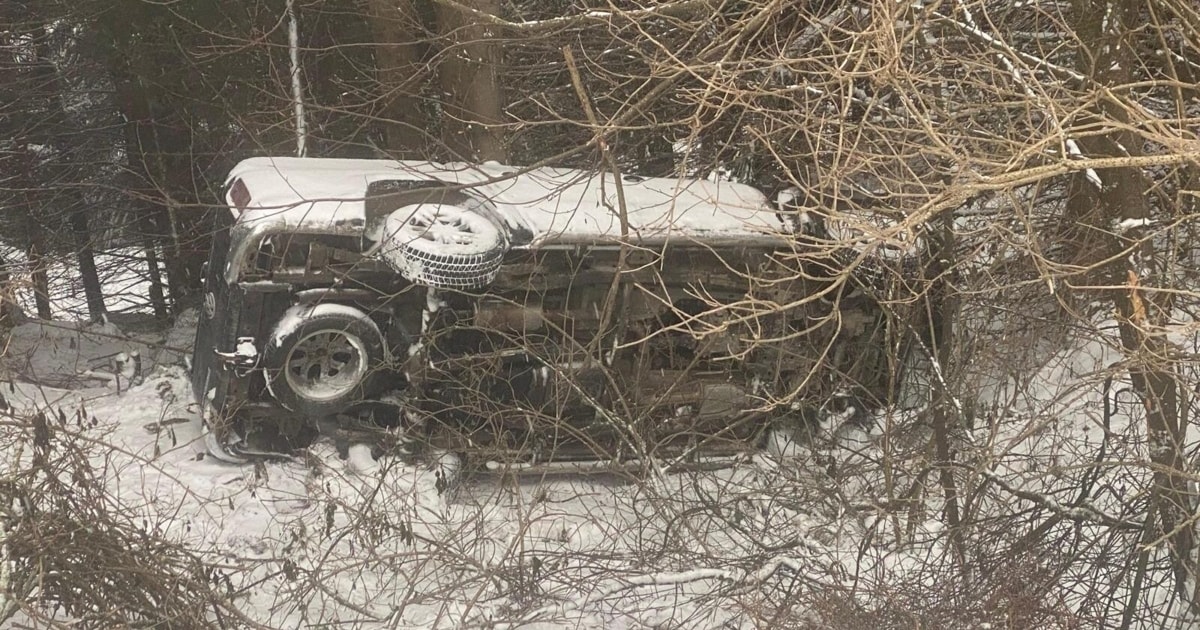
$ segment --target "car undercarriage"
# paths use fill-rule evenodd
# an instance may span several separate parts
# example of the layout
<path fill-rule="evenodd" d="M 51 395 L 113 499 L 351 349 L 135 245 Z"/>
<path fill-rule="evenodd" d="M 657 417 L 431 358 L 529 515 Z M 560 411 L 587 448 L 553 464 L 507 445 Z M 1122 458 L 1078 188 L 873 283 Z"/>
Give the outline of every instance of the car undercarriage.
<path fill-rule="evenodd" d="M 772 428 L 799 423 L 833 401 L 877 408 L 893 398 L 900 369 L 885 358 L 906 332 L 899 308 L 880 308 L 883 287 L 846 271 L 847 261 L 797 235 L 739 238 L 625 238 L 516 242 L 494 230 L 486 212 L 465 202 L 461 194 L 392 187 L 377 219 L 366 218 L 392 237 L 364 239 L 352 230 L 304 229 L 282 222 L 232 226 L 217 238 L 206 276 L 206 311 L 198 334 L 192 382 L 204 411 L 210 453 L 231 462 L 286 455 L 322 433 L 415 457 L 518 468 L 565 462 L 694 462 L 703 456 L 744 454 L 759 448 Z M 889 259 L 866 259 L 876 270 Z"/>

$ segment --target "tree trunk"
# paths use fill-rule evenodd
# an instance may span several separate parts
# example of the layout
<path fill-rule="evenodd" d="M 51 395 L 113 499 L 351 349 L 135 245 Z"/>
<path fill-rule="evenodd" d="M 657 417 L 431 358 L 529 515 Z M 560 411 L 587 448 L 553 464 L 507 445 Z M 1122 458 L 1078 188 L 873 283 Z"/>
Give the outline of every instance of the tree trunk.
<path fill-rule="evenodd" d="M 118 99 L 126 121 L 124 132 L 128 165 L 132 172 L 144 183 L 135 193 L 141 197 L 140 203 L 146 205 L 145 232 L 144 237 L 163 244 L 166 281 L 172 304 L 171 311 L 176 310 L 194 294 L 198 284 L 198 279 L 188 265 L 200 266 L 195 252 L 205 249 L 198 238 L 185 238 L 189 228 L 202 222 L 191 222 L 181 225 L 177 210 L 178 202 L 172 198 L 172 180 L 181 177 L 190 177 L 191 167 L 186 162 L 188 155 L 186 139 L 179 138 L 177 134 L 165 134 L 153 124 L 148 97 L 143 90 L 138 88 L 131 77 L 116 77 Z M 162 153 L 177 150 L 181 164 L 173 163 Z"/>
<path fill-rule="evenodd" d="M 7 331 L 17 324 L 20 318 L 20 308 L 15 298 L 15 288 L 12 283 L 11 268 L 8 260 L 0 255 L 0 332 Z M 0 342 L 5 341 L 1 337 Z"/>
<path fill-rule="evenodd" d="M 425 157 L 425 148 L 430 144 L 428 131 L 432 126 L 430 119 L 421 108 L 419 94 L 421 87 L 428 79 L 423 61 L 424 47 L 420 42 L 424 37 L 420 16 L 412 0 L 367 0 L 368 16 L 374 40 L 376 78 L 382 95 L 382 103 L 379 114 L 385 125 L 386 148 L 392 157 L 400 159 L 417 159 Z"/>
<path fill-rule="evenodd" d="M 92 322 L 100 322 L 107 313 L 104 299 L 103 290 L 96 265 L 86 208 L 78 207 L 71 211 L 70 218 L 77 248 L 77 261 L 84 290 L 89 316 Z M 81 205 L 83 200 L 78 200 Z"/>
<path fill-rule="evenodd" d="M 156 318 L 160 320 L 166 320 L 171 313 L 166 298 L 155 245 L 151 239 L 143 238 L 143 245 L 148 269 L 149 287 L 149 295 L 152 307 Z"/>
<path fill-rule="evenodd" d="M 178 223 L 178 215 L 175 201 L 170 198 L 169 193 L 164 200 L 165 218 L 167 224 L 165 238 L 165 263 L 167 275 L 167 285 L 171 297 L 172 311 L 176 313 L 183 308 L 182 304 L 186 301 L 191 292 L 191 288 L 188 279 L 189 275 L 185 264 L 184 251 Z M 160 174 L 166 173 L 166 167 L 161 162 L 160 155 Z"/>
<path fill-rule="evenodd" d="M 128 59 L 120 56 L 118 48 L 114 47 L 107 63 L 114 82 L 118 105 L 125 120 L 124 135 L 127 162 L 130 170 L 141 182 L 133 188 L 139 204 L 144 206 L 147 217 L 142 225 L 150 227 L 148 236 L 163 245 L 166 280 L 173 312 L 195 295 L 199 285 L 198 270 L 207 254 L 204 235 L 200 233 L 206 223 L 201 216 L 194 220 L 181 220 L 178 210 L 180 204 L 175 194 L 189 194 L 193 190 L 190 131 L 180 128 L 184 123 L 177 121 L 173 128 L 166 123 L 173 117 L 161 112 L 154 111 L 152 93 L 130 67 Z M 132 38 L 127 25 L 116 19 L 106 25 L 115 40 L 124 41 Z"/>
<path fill-rule="evenodd" d="M 1191 589 L 1196 583 L 1194 524 L 1191 519 L 1195 501 L 1189 489 L 1184 444 L 1186 427 L 1181 420 L 1178 364 L 1172 357 L 1179 356 L 1163 332 L 1172 323 L 1172 291 L 1156 291 L 1154 284 L 1171 282 L 1161 275 L 1163 254 L 1137 228 L 1124 230 L 1115 226 L 1127 220 L 1139 221 L 1152 218 L 1151 182 L 1138 167 L 1124 167 L 1076 175 L 1074 204 L 1084 210 L 1078 214 L 1091 218 L 1095 233 L 1107 235 L 1108 242 L 1098 260 L 1113 260 L 1102 283 L 1119 287 L 1111 295 L 1118 315 L 1120 336 L 1133 389 L 1139 396 L 1144 406 L 1148 454 L 1154 470 L 1150 509 L 1157 513 L 1160 529 L 1170 549 L 1178 593 L 1195 611 L 1197 599 Z M 1075 0 L 1080 40 L 1094 44 L 1095 55 L 1081 55 L 1081 67 L 1098 86 L 1124 85 L 1132 80 L 1134 42 L 1131 35 L 1141 29 L 1140 0 Z M 1080 142 L 1088 156 L 1129 157 L 1142 155 L 1142 142 L 1133 130 L 1138 125 L 1130 121 L 1130 110 L 1111 98 L 1098 98 L 1097 117 L 1112 130 Z"/>
<path fill-rule="evenodd" d="M 954 462 L 956 458 L 963 426 L 963 412 L 955 392 L 951 390 L 951 365 L 953 360 L 954 324 L 957 319 L 957 309 L 948 271 L 954 260 L 953 230 L 950 217 L 946 217 L 942 225 L 939 252 L 927 273 L 932 285 L 927 295 L 929 328 L 928 343 L 930 357 L 936 364 L 933 386 L 932 424 L 935 453 L 940 467 L 939 479 L 944 501 L 943 513 L 952 549 L 961 567 L 967 568 L 965 537 L 960 506 L 960 492 L 955 476 Z"/>
<path fill-rule="evenodd" d="M 87 214 L 87 203 L 76 179 L 71 177 L 74 167 L 72 153 L 57 146 L 58 160 L 52 165 L 61 171 L 58 194 L 50 197 L 60 208 L 65 205 L 66 217 L 76 254 L 90 319 L 99 322 L 106 313 L 102 288 L 95 263 Z M 36 75 L 56 96 L 52 101 L 50 118 L 61 123 L 70 118 L 62 101 L 64 90 L 50 49 L 48 31 L 44 27 L 38 30 L 39 34 L 35 47 L 37 56 Z M 60 143 L 61 138 L 54 138 L 50 144 Z M 39 257 L 46 251 L 42 248 L 38 251 Z M 43 314 L 40 304 L 39 315 Z"/>
<path fill-rule="evenodd" d="M 32 236 L 32 241 L 27 252 L 27 256 L 33 289 L 35 304 L 38 318 L 44 320 L 52 320 L 52 311 L 49 296 L 49 288 L 47 268 L 47 261 L 42 253 L 43 249 L 41 245 L 42 239 L 40 234 Z"/>
<path fill-rule="evenodd" d="M 504 142 L 504 99 L 499 75 L 503 56 L 501 46 L 491 34 L 493 26 L 480 24 L 469 15 L 453 7 L 438 3 L 437 8 L 439 29 L 446 41 L 439 68 L 441 85 L 447 100 L 443 106 L 442 138 L 447 150 L 456 158 L 471 161 L 506 161 L 507 153 Z M 495 15 L 499 14 L 499 0 L 471 0 L 464 3 L 479 11 Z"/>

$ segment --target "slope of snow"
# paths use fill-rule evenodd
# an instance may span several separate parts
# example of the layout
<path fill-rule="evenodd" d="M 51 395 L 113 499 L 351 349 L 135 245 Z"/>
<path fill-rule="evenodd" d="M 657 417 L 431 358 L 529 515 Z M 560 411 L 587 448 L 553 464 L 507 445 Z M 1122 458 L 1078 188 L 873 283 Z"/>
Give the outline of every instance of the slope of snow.
<path fill-rule="evenodd" d="M 1 387 L 14 420 L 38 409 L 95 419 L 78 430 L 97 446 L 91 455 L 115 504 L 142 517 L 145 532 L 182 545 L 206 560 L 229 603 L 251 622 L 278 629 L 333 624 L 370 628 L 754 628 L 768 626 L 773 615 L 819 627 L 873 627 L 895 613 L 911 619 L 946 620 L 954 606 L 971 606 L 975 627 L 1004 627 L 1013 610 L 980 602 L 1015 583 L 1001 571 L 971 586 L 956 577 L 936 485 L 925 489 L 927 505 L 896 510 L 887 503 L 924 473 L 927 439 L 918 413 L 880 417 L 895 442 L 885 447 L 881 431 L 838 430 L 836 448 L 794 448 L 786 460 L 758 456 L 724 471 L 680 475 L 515 477 L 501 473 L 486 473 L 442 494 L 431 471 L 390 458 L 375 460 L 364 446 L 353 446 L 344 460 L 331 443 L 317 442 L 301 460 L 233 467 L 205 458 L 184 368 L 165 361 L 146 370 L 144 381 L 131 387 L 104 381 L 65 381 L 71 390 L 15 380 Z M 1064 477 L 1045 473 L 1047 467 L 1090 461 L 1097 443 L 1094 409 L 1105 392 L 1074 385 L 1112 360 L 1110 349 L 1088 344 L 1047 357 L 1046 367 L 1023 386 L 1029 395 L 1003 419 L 976 427 L 975 441 L 993 443 L 993 475 L 1007 484 L 1054 499 Z M 34 351 L 43 371 L 62 373 L 128 347 L 129 337 L 110 328 L 102 338 L 77 327 L 26 325 L 15 330 L 15 347 L 55 349 L 46 356 Z M 1022 523 L 1031 503 L 993 490 L 979 498 L 995 514 Z M 1076 565 L 1078 584 L 1105 578 L 1096 559 Z M 1124 518 L 1118 497 L 1098 493 L 1094 508 Z M 1137 470 L 1116 466 L 1104 483 L 1137 484 Z M 1136 427 L 1115 415 L 1109 433 L 1135 437 Z M 0 463 L 0 477 L 20 468 L 22 456 L 10 453 Z M 1063 614 L 1086 603 L 1061 591 Z M 963 604 L 941 598 L 972 593 L 980 600 Z M 1146 596 L 1169 604 L 1169 594 L 1159 588 Z M 1020 571 L 1027 559 L 1013 557 L 1011 571 Z M 1084 524 L 1100 539 L 1103 530 Z"/>
<path fill-rule="evenodd" d="M 14 418 L 39 409 L 83 410 L 98 422 L 86 431 L 108 446 L 100 451 L 113 499 L 142 513 L 154 532 L 185 544 L 224 567 L 236 587 L 246 587 L 242 607 L 250 617 L 276 627 L 297 627 L 323 621 L 358 619 L 390 627 L 455 627 L 463 621 L 516 617 L 543 618 L 555 628 L 560 614 L 553 600 L 578 596 L 586 600 L 567 608 L 580 627 L 613 627 L 614 619 L 624 618 L 622 601 L 671 593 L 673 603 L 652 606 L 632 616 L 649 624 L 683 615 L 711 626 L 735 617 L 704 600 L 714 588 L 706 574 L 676 576 L 678 584 L 659 584 L 645 577 L 628 584 L 621 576 L 642 564 L 637 556 L 651 540 L 668 546 L 670 534 L 643 525 L 644 518 L 663 519 L 652 505 L 659 492 L 634 484 L 578 478 L 540 482 L 484 478 L 449 495 L 439 494 L 430 471 L 388 459 L 376 462 L 359 447 L 343 462 L 330 444 L 318 443 L 306 460 L 234 468 L 204 457 L 184 369 L 178 366 L 158 366 L 138 385 L 122 391 L 85 382 L 70 390 L 15 382 L 5 389 Z M 24 346 L 49 343 L 76 350 L 75 358 L 59 367 L 62 372 L 121 347 L 119 330 L 110 343 L 69 341 L 89 337 L 79 331 L 28 324 L 16 330 L 15 341 Z M 611 574 L 608 596 L 588 599 L 589 589 Z M 661 489 L 662 496 L 673 496 L 683 482 L 680 477 Z M 743 472 L 717 484 L 732 483 Z"/>

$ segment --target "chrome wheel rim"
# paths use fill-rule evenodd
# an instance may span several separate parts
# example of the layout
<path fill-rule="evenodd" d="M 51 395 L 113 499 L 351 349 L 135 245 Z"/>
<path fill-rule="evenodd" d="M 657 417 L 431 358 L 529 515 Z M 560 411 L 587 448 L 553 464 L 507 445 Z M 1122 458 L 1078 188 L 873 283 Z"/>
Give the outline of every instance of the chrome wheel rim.
<path fill-rule="evenodd" d="M 314 401 L 332 400 L 346 395 L 361 384 L 366 375 L 368 367 L 366 360 L 367 352 L 363 341 L 356 336 L 340 330 L 320 330 L 306 335 L 299 340 L 288 354 L 283 370 L 289 387 L 300 397 Z"/>

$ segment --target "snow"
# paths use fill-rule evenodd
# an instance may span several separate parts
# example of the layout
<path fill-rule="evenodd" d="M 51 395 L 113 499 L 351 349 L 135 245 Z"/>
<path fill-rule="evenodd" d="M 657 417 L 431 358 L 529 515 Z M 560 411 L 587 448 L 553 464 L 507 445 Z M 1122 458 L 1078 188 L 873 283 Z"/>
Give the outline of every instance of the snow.
<path fill-rule="evenodd" d="M 182 361 L 181 349 L 123 333 L 113 324 L 92 324 L 54 321 L 50 322 L 30 322 L 16 326 L 4 354 L 3 365 L 9 377 L 16 376 L 24 380 L 53 384 L 57 386 L 72 386 L 87 381 L 111 381 L 123 363 L 128 364 L 134 355 L 141 359 L 143 372 L 152 371 L 156 366 Z"/>
<path fill-rule="evenodd" d="M 150 285 L 145 268 L 145 252 L 134 248 L 119 248 L 113 250 L 96 252 L 95 259 L 101 282 L 105 287 L 105 306 L 110 313 L 151 313 L 149 301 Z M 52 317 L 70 320 L 84 319 L 88 316 L 86 300 L 74 257 L 64 255 L 46 257 Z M 17 301 L 22 310 L 29 315 L 36 312 L 26 253 L 0 241 L 0 258 L 7 262 L 16 288 Z M 138 261 L 140 269 L 130 265 L 130 261 Z"/>
<path fill-rule="evenodd" d="M 1068 138 L 1065 143 L 1068 150 L 1068 154 L 1073 158 L 1080 158 L 1084 157 L 1077 142 L 1074 139 Z M 1085 175 L 1089 182 L 1093 184 L 1096 188 L 1102 188 L 1103 183 L 1097 172 L 1093 169 L 1089 168 L 1085 170 Z"/>
<path fill-rule="evenodd" d="M 372 449 L 370 445 L 364 444 L 354 444 L 349 447 L 346 464 L 347 470 L 356 474 L 363 475 L 370 475 L 378 473 L 381 467 L 372 454 Z"/>
<path fill-rule="evenodd" d="M 835 595 L 861 611 L 898 609 L 917 619 L 962 578 L 943 563 L 951 530 L 940 518 L 936 491 L 923 508 L 888 509 L 885 479 L 900 489 L 915 487 L 928 463 L 929 434 L 918 411 L 883 414 L 872 431 L 830 426 L 830 446 L 817 450 L 797 441 L 715 472 L 631 478 L 609 475 L 513 478 L 502 466 L 442 493 L 436 471 L 389 457 L 375 459 L 367 445 L 351 444 L 344 460 L 330 441 L 318 441 L 302 459 L 236 467 L 205 457 L 187 377 L 174 354 L 149 361 L 143 383 L 118 389 L 106 382 L 64 378 L 52 385 L 32 383 L 43 374 L 64 374 L 136 350 L 145 356 L 162 340 L 187 338 L 194 317 L 168 332 L 128 334 L 117 327 L 28 323 L 14 329 L 12 343 L 38 364 L 37 372 L 5 374 L 6 421 L 39 410 L 82 411 L 96 422 L 73 429 L 93 444 L 92 468 L 103 475 L 112 502 L 145 522 L 145 533 L 179 543 L 208 562 L 238 610 L 253 623 L 280 628 L 343 624 L 366 628 L 641 628 L 645 627 L 754 628 L 779 598 L 793 603 L 792 614 L 822 628 L 841 622 L 825 608 Z M 973 401 L 1005 413 L 977 424 L 971 438 L 991 455 L 978 471 L 993 483 L 975 495 L 976 525 L 1040 522 L 1027 514 L 1058 515 L 1087 535 L 1141 526 L 1140 515 L 1129 511 L 1130 498 L 1148 479 L 1135 401 L 1119 378 L 1108 392 L 1095 379 L 1121 359 L 1113 322 L 1099 321 L 1093 341 L 1055 344 L 1044 334 L 1030 353 L 1042 358 L 1035 369 L 1001 378 L 978 364 Z M 1083 503 L 1062 490 L 1072 471 L 1090 463 L 1102 438 L 1110 447 L 1095 493 Z M 1117 577 L 1069 564 L 1067 577 L 1103 590 Z M 1000 611 L 954 627 L 1009 627 Z M 18 455 L 8 451 L 0 461 L 0 479 L 18 469 Z M 1080 606 L 1079 596 L 1054 584 L 1063 606 Z M 1165 610 L 1171 593 L 1160 589 L 1146 593 L 1147 606 L 1160 599 Z M 1116 408 L 1109 422 L 1099 430 L 1106 399 Z M 977 327 L 981 336 L 1003 331 Z M 20 424 L 2 422 L 0 433 Z"/>
<path fill-rule="evenodd" d="M 283 313 L 270 338 L 267 347 L 279 347 L 287 337 L 295 333 L 298 328 L 315 318 L 326 317 L 338 317 L 363 321 L 378 332 L 378 327 L 373 320 L 359 309 L 347 305 L 328 303 L 304 304 L 291 307 Z"/>
<path fill-rule="evenodd" d="M 482 255 L 491 252 L 505 242 L 497 227 L 485 218 L 464 208 L 445 204 L 427 203 L 411 208 L 404 208 L 391 213 L 384 222 L 383 233 L 386 238 L 380 254 L 397 266 L 415 263 L 402 255 L 405 246 L 423 251 L 447 255 L 464 256 Z"/>
<path fill-rule="evenodd" d="M 1132 218 L 1119 221 L 1115 227 L 1115 232 L 1121 234 L 1133 229 L 1153 226 L 1153 220 L 1146 218 L 1135 219 Z"/>
<path fill-rule="evenodd" d="M 758 465 L 701 478 L 676 477 L 648 484 L 592 477 L 511 481 L 501 475 L 475 480 L 454 492 L 438 493 L 434 471 L 388 459 L 374 460 L 367 446 L 353 445 L 343 461 L 330 443 L 319 442 L 304 460 L 234 468 L 204 457 L 186 374 L 180 366 L 159 365 L 142 384 L 119 393 L 109 387 L 88 385 L 66 390 L 17 381 L 3 387 L 14 416 L 42 408 L 83 409 L 97 424 L 80 430 L 111 447 L 95 451 L 114 501 L 143 515 L 150 532 L 180 543 L 210 559 L 237 593 L 239 609 L 255 622 L 277 627 L 298 627 L 353 618 L 363 627 L 447 628 L 491 623 L 528 627 L 564 627 L 631 627 L 675 621 L 690 627 L 750 627 L 719 593 L 730 584 L 745 586 L 771 581 L 780 568 L 818 575 L 823 562 L 781 556 L 744 566 L 724 565 L 683 569 L 658 568 L 638 560 L 647 543 L 670 550 L 671 505 L 701 488 L 707 496 L 765 490 Z M 16 331 L 15 342 L 62 344 L 86 333 L 28 324 Z M 71 364 L 84 364 L 121 346 L 114 342 L 79 346 Z M 690 542 L 733 552 L 748 541 L 732 546 L 717 532 Z M 825 553 L 823 546 L 805 546 L 806 553 Z M 13 463 L 6 457 L 0 475 Z"/>
<path fill-rule="evenodd" d="M 489 163 L 478 165 L 405 161 L 346 159 L 310 159 L 274 157 L 246 159 L 230 172 L 229 182 L 240 178 L 251 192 L 250 206 L 238 218 L 246 227 L 266 223 L 306 231 L 330 230 L 335 226 L 366 228 L 364 197 L 370 182 L 388 180 L 436 181 L 467 186 L 471 192 L 488 200 L 510 227 L 533 233 L 532 247 L 561 243 L 585 243 L 610 241 L 621 237 L 617 184 L 611 175 L 577 170 L 542 168 L 521 172 L 519 168 Z M 627 177 L 620 183 L 626 203 L 631 238 L 644 240 L 679 239 L 719 239 L 778 242 L 782 228 L 769 203 L 759 191 L 741 184 L 688 179 Z"/>

